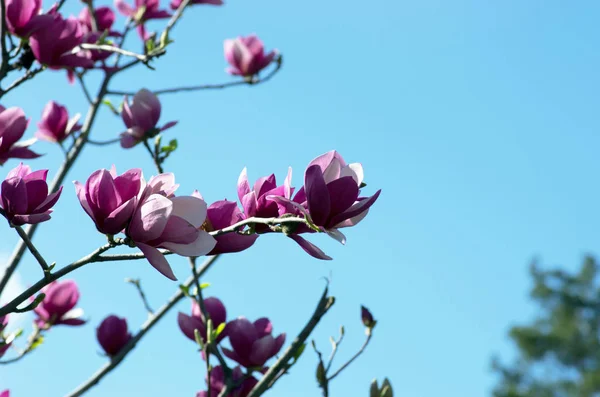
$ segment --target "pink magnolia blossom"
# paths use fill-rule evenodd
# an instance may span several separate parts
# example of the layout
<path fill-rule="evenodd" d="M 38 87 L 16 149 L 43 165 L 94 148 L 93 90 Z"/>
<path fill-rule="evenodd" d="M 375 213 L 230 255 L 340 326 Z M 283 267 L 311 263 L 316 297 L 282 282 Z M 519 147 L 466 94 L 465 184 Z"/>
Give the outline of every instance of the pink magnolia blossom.
<path fill-rule="evenodd" d="M 195 300 L 192 299 L 191 316 L 179 312 L 178 317 L 178 324 L 184 335 L 193 341 L 195 341 L 195 334 L 194 330 L 198 330 L 203 340 L 206 341 L 206 335 L 207 331 L 203 315 L 202 314 L 200 308 Z M 213 328 L 215 329 L 221 324 L 226 323 L 226 309 L 222 302 L 217 298 L 213 297 L 204 299 L 205 308 L 213 324 Z M 217 342 L 225 337 L 225 333 L 221 332 L 217 338 Z"/>
<path fill-rule="evenodd" d="M 147 40 L 149 36 L 145 28 L 145 22 L 154 19 L 163 19 L 172 17 L 168 11 L 159 9 L 159 0 L 135 0 L 135 8 L 132 7 L 123 0 L 115 0 L 115 5 L 119 12 L 126 17 L 135 18 L 137 23 L 137 30 L 139 35 L 142 40 Z"/>
<path fill-rule="evenodd" d="M 227 334 L 233 350 L 222 348 L 224 354 L 228 357 L 246 368 L 255 367 L 263 367 L 265 363 L 279 352 L 285 341 L 286 335 L 282 334 L 276 337 L 272 336 L 273 327 L 269 319 L 265 318 L 261 318 L 252 323 L 244 317 L 240 317 L 227 324 Z"/>
<path fill-rule="evenodd" d="M 203 228 L 209 232 L 222 229 L 237 223 L 245 219 L 244 215 L 238 207 L 236 202 L 225 200 L 221 200 L 210 205 L 207 210 L 207 218 Z M 246 235 L 235 233 L 229 233 L 214 237 L 217 241 L 216 245 L 209 255 L 214 255 L 218 254 L 239 252 L 247 249 L 252 246 L 259 236 L 258 234 Z"/>
<path fill-rule="evenodd" d="M 284 212 L 304 215 L 323 231 L 344 245 L 346 239 L 340 228 L 355 226 L 366 217 L 369 209 L 379 197 L 381 190 L 369 197 L 359 197 L 364 177 L 363 168 L 359 163 L 347 164 L 337 151 L 330 151 L 316 158 L 310 163 L 305 172 L 305 185 L 299 189 L 292 201 L 280 196 L 270 196 L 269 198 L 280 204 L 281 208 L 285 208 Z M 288 236 L 297 242 L 308 254 L 319 259 L 332 259 L 320 249 L 300 236 L 300 233 L 312 231 L 304 226 L 300 226 L 296 232 Z"/>
<path fill-rule="evenodd" d="M 223 1 L 221 0 L 191 0 L 189 3 L 190 5 L 195 4 L 200 4 L 219 5 L 223 5 Z M 171 0 L 170 5 L 170 6 L 172 10 L 176 10 L 180 7 L 183 2 L 183 0 Z"/>
<path fill-rule="evenodd" d="M 41 156 L 28 148 L 37 140 L 33 139 L 17 142 L 22 138 L 29 123 L 22 109 L 15 107 L 7 109 L 0 105 L 0 165 L 3 165 L 9 158 L 32 159 Z"/>
<path fill-rule="evenodd" d="M 51 24 L 53 20 L 52 15 L 40 15 L 42 4 L 42 0 L 6 0 L 6 21 L 8 31 L 17 36 L 22 37 L 26 37 L 36 30 L 43 28 Z"/>
<path fill-rule="evenodd" d="M 70 279 L 63 281 L 55 281 L 43 288 L 41 292 L 45 293 L 45 298 L 34 310 L 38 317 L 36 322 L 40 328 L 46 329 L 56 325 L 61 325 L 77 326 L 82 325 L 86 322 L 81 318 L 83 315 L 83 309 L 74 309 L 79 299 L 79 291 L 76 283 Z"/>
<path fill-rule="evenodd" d="M 97 25 L 97 29 L 99 33 L 108 32 L 108 36 L 120 37 L 121 33 L 111 30 L 115 20 L 115 14 L 111 8 L 107 6 L 103 6 L 94 8 L 94 14 Z M 84 7 L 81 11 L 78 17 L 78 20 L 82 27 L 84 34 L 92 33 L 92 20 L 89 9 L 88 7 Z"/>
<path fill-rule="evenodd" d="M 108 356 L 116 356 L 124 346 L 128 343 L 132 336 L 128 329 L 126 318 L 120 318 L 114 315 L 111 315 L 105 318 L 97 329 L 97 340 Z"/>
<path fill-rule="evenodd" d="M 62 191 L 62 185 L 56 193 L 48 194 L 48 186 L 46 180 L 48 170 L 42 170 L 31 172 L 31 167 L 21 164 L 9 172 L 6 178 L 1 184 L 0 201 L 0 205 L 4 211 L 4 215 L 13 225 L 34 224 L 49 220 L 52 208 L 58 200 Z"/>
<path fill-rule="evenodd" d="M 10 391 L 8 390 L 4 390 L 4 391 L 0 393 L 0 397 L 10 397 Z"/>
<path fill-rule="evenodd" d="M 81 129 L 81 125 L 76 122 L 79 120 L 80 115 L 76 114 L 73 118 L 69 119 L 68 111 L 65 107 L 51 100 L 44 108 L 41 121 L 38 124 L 38 131 L 35 136 L 40 139 L 55 143 L 60 143 L 73 132 L 79 131 Z"/>
<path fill-rule="evenodd" d="M 224 51 L 225 57 L 230 66 L 226 71 L 233 75 L 237 75 L 249 77 L 257 74 L 271 63 L 277 54 L 277 50 L 273 50 L 267 54 L 264 53 L 264 49 L 262 41 L 255 35 L 251 35 L 246 37 L 239 37 L 235 39 L 228 39 L 224 41 Z"/>
<path fill-rule="evenodd" d="M 135 94 L 130 105 L 126 95 L 124 102 L 123 109 L 121 116 L 127 130 L 121 134 L 121 146 L 124 148 L 130 148 L 144 140 L 153 137 L 157 134 L 170 128 L 177 124 L 176 120 L 167 123 L 161 127 L 157 127 L 158 122 L 161 114 L 161 105 L 159 100 L 153 93 L 146 89 L 142 89 Z"/>
<path fill-rule="evenodd" d="M 110 171 L 104 169 L 94 172 L 88 179 L 84 185 L 76 181 L 74 182 L 78 198 L 83 208 L 94 222 L 99 232 L 112 235 L 120 233 L 127 227 L 133 215 L 138 197 L 145 185 L 141 169 L 130 169 L 118 177 L 114 165 Z"/>
<path fill-rule="evenodd" d="M 234 384 L 242 383 L 230 392 L 226 397 L 246 397 L 258 382 L 253 376 L 244 379 L 244 374 L 240 366 L 236 366 L 232 371 L 232 376 Z M 225 388 L 225 378 L 223 368 L 220 366 L 215 366 L 210 373 L 210 383 L 208 377 L 206 380 L 210 387 L 210 396 L 218 396 L 221 391 Z M 208 397 L 209 393 L 206 391 L 201 391 L 196 394 L 196 397 Z"/>
<path fill-rule="evenodd" d="M 168 278 L 177 280 L 167 260 L 157 248 L 164 248 L 183 256 L 194 257 L 206 255 L 213 249 L 216 243 L 215 239 L 205 231 L 200 229 L 206 218 L 207 208 L 206 203 L 202 199 L 192 196 L 183 196 L 175 197 L 174 193 L 178 186 L 174 181 L 174 174 L 164 173 L 150 179 L 139 201 L 126 233 L 147 258 L 151 265 Z"/>
<path fill-rule="evenodd" d="M 83 31 L 80 24 L 76 18 L 72 17 L 65 19 L 59 14 L 55 13 L 51 24 L 32 33 L 29 43 L 35 58 L 42 64 L 46 65 L 52 69 L 70 68 L 79 67 L 89 68 L 93 67 L 94 62 L 89 56 L 89 52 L 83 51 L 72 52 L 74 49 L 83 42 Z"/>

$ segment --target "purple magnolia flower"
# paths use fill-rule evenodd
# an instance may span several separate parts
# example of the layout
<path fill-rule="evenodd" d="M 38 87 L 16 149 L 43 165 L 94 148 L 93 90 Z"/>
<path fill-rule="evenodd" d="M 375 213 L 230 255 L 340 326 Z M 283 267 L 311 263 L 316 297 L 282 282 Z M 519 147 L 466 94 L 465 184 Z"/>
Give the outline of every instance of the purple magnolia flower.
<path fill-rule="evenodd" d="M 97 329 L 97 340 L 107 355 L 112 356 L 118 354 L 121 349 L 128 343 L 132 336 L 128 329 L 126 318 L 120 318 L 114 315 L 110 315 L 104 319 Z"/>
<path fill-rule="evenodd" d="M 378 190 L 372 197 L 359 197 L 360 189 L 363 184 L 364 173 L 362 167 L 359 163 L 347 164 L 337 151 L 330 151 L 316 158 L 310 163 L 305 172 L 305 185 L 295 194 L 293 202 L 282 196 L 272 196 L 268 198 L 279 203 L 286 213 L 303 214 L 323 231 L 341 243 L 345 244 L 345 236 L 338 229 L 357 225 L 367 214 L 369 209 L 379 197 L 381 190 Z M 294 240 L 310 255 L 319 259 L 332 259 L 317 247 L 297 234 L 291 234 L 288 236 Z M 296 233 L 311 231 L 305 227 L 300 227 Z"/>
<path fill-rule="evenodd" d="M 45 298 L 34 310 L 38 317 L 36 321 L 37 325 L 41 328 L 47 329 L 55 325 L 62 325 L 78 326 L 84 324 L 85 320 L 81 319 L 84 311 L 80 308 L 74 309 L 79 299 L 79 291 L 76 283 L 72 280 L 61 281 L 55 281 L 43 288 L 41 292 L 45 293 Z"/>
<path fill-rule="evenodd" d="M 32 139 L 24 141 L 16 142 L 22 138 L 29 123 L 22 109 L 15 107 L 7 109 L 0 105 L 0 165 L 2 165 L 10 158 L 30 159 L 40 157 L 40 155 L 27 148 L 34 143 L 37 139 Z"/>
<path fill-rule="evenodd" d="M 42 64 L 44 64 L 53 69 L 80 67 L 89 68 L 93 67 L 93 61 L 86 51 L 80 51 L 74 52 L 75 47 L 82 43 L 84 34 L 80 24 L 75 18 L 71 17 L 64 19 L 60 14 L 55 13 L 51 24 L 32 33 L 29 43 L 35 58 Z"/>
<path fill-rule="evenodd" d="M 205 202 L 200 198 L 192 196 L 185 196 L 175 197 L 174 193 L 178 186 L 174 181 L 174 174 L 164 173 L 150 179 L 139 201 L 126 233 L 144 254 L 152 266 L 168 278 L 176 280 L 172 270 L 164 256 L 157 248 L 164 248 L 183 256 L 194 257 L 206 255 L 213 249 L 216 243 L 215 239 L 206 232 L 200 229 L 206 218 L 207 207 Z"/>
<path fill-rule="evenodd" d="M 145 184 L 141 169 L 130 169 L 118 177 L 114 165 L 110 171 L 104 169 L 94 172 L 88 179 L 84 185 L 78 182 L 74 182 L 78 198 L 83 208 L 94 222 L 99 232 L 112 235 L 120 233 L 127 227 L 133 215 L 138 197 Z"/>
<path fill-rule="evenodd" d="M 133 8 L 123 0 L 115 0 L 115 5 L 120 13 L 125 16 L 136 20 L 137 24 L 137 30 L 139 35 L 142 40 L 147 40 L 149 36 L 145 28 L 145 22 L 154 19 L 163 19 L 172 17 L 168 11 L 159 9 L 159 0 L 135 0 L 135 8 Z"/>
<path fill-rule="evenodd" d="M 230 393 L 227 397 L 246 397 L 258 382 L 253 376 L 243 380 L 244 374 L 240 366 L 236 366 L 232 371 L 232 376 L 234 384 L 238 384 L 241 380 L 243 382 Z M 206 379 L 207 384 L 210 388 L 210 396 L 218 396 L 221 391 L 225 388 L 225 379 L 224 372 L 221 366 L 217 366 L 212 369 L 210 377 Z M 208 397 L 208 391 L 197 392 L 196 397 Z"/>
<path fill-rule="evenodd" d="M 71 119 L 69 119 L 67 108 L 53 101 L 50 101 L 45 107 L 42 114 L 42 120 L 37 124 L 39 129 L 35 136 L 40 139 L 55 143 L 60 143 L 73 132 L 79 131 L 81 129 L 81 125 L 77 123 L 81 115 L 77 114 Z"/>
<path fill-rule="evenodd" d="M 49 220 L 52 208 L 58 200 L 62 191 L 62 185 L 56 193 L 48 194 L 48 186 L 46 180 L 48 170 L 42 170 L 31 172 L 31 167 L 21 164 L 9 172 L 6 178 L 1 184 L 0 201 L 0 205 L 4 211 L 4 215 L 8 221 L 15 225 L 32 224 L 40 223 Z"/>
<path fill-rule="evenodd" d="M 277 54 L 277 50 L 274 50 L 267 54 L 264 53 L 264 47 L 262 41 L 255 35 L 250 35 L 246 37 L 239 37 L 235 39 L 228 39 L 224 41 L 224 51 L 225 57 L 230 66 L 226 71 L 230 74 L 248 77 L 257 74 L 271 63 Z"/>
<path fill-rule="evenodd" d="M 207 210 L 207 219 L 203 228 L 208 231 L 220 230 L 244 220 L 244 215 L 238 207 L 237 203 L 232 201 L 222 200 L 210 205 Z M 236 233 L 229 233 L 220 236 L 216 236 L 216 245 L 209 255 L 214 255 L 218 254 L 240 252 L 252 246 L 258 237 L 258 234 L 248 235 L 244 235 Z"/>
<path fill-rule="evenodd" d="M 245 217 L 260 217 L 265 218 L 274 217 L 278 217 L 280 211 L 278 203 L 273 200 L 267 198 L 274 196 L 282 197 L 289 200 L 294 190 L 291 186 L 291 181 L 292 171 L 290 167 L 287 176 L 282 186 L 277 186 L 274 173 L 266 177 L 259 178 L 255 183 L 253 189 L 250 189 L 250 185 L 248 181 L 246 168 L 244 168 L 238 180 L 238 197 L 244 209 Z M 266 232 L 270 230 L 268 226 L 264 225 L 256 225 L 256 229 L 257 233 Z"/>
<path fill-rule="evenodd" d="M 42 4 L 42 0 L 6 0 L 6 22 L 8 31 L 17 36 L 22 37 L 26 37 L 33 32 L 44 27 L 49 26 L 52 22 L 54 18 L 50 15 L 40 15 Z"/>
<path fill-rule="evenodd" d="M 224 1 L 220 0 L 191 0 L 188 5 L 197 4 L 203 4 L 218 5 L 222 5 Z M 171 0 L 170 5 L 171 9 L 176 10 L 180 7 L 183 1 L 184 0 Z"/>
<path fill-rule="evenodd" d="M 96 19 L 97 29 L 100 33 L 107 31 L 109 36 L 120 37 L 121 33 L 111 30 L 116 18 L 112 9 L 107 6 L 102 6 L 94 9 L 94 15 Z M 84 34 L 90 33 L 93 31 L 92 26 L 92 20 L 88 7 L 84 7 L 81 11 L 78 17 L 79 23 L 81 24 Z"/>
<path fill-rule="evenodd" d="M 146 89 L 142 89 L 135 94 L 130 105 L 127 96 L 125 96 L 122 113 L 121 114 L 122 119 L 127 128 L 127 130 L 121 134 L 121 146 L 124 148 L 131 148 L 140 142 L 176 125 L 176 121 L 169 122 L 162 127 L 157 127 L 158 122 L 161 114 L 161 105 L 159 100 L 153 93 Z"/>
<path fill-rule="evenodd" d="M 272 325 L 269 319 L 265 318 L 261 318 L 252 323 L 243 316 L 227 324 L 227 333 L 233 350 L 222 348 L 224 354 L 228 357 L 246 368 L 255 367 L 262 368 L 267 361 L 278 353 L 283 345 L 286 335 L 282 334 L 274 338 L 272 335 Z"/>
<path fill-rule="evenodd" d="M 0 393 L 0 397 L 10 397 L 10 391 L 7 389 Z"/>
<path fill-rule="evenodd" d="M 179 311 L 178 318 L 178 324 L 184 335 L 193 341 L 195 341 L 195 337 L 194 330 L 198 330 L 204 341 L 206 341 L 206 335 L 207 331 L 204 319 L 199 306 L 194 299 L 192 301 L 191 317 Z M 204 300 L 205 307 L 213 324 L 213 328 L 216 329 L 221 324 L 226 322 L 226 309 L 222 302 L 217 298 L 213 297 L 209 297 Z M 221 332 L 217 339 L 217 342 L 225 337 L 225 333 Z"/>

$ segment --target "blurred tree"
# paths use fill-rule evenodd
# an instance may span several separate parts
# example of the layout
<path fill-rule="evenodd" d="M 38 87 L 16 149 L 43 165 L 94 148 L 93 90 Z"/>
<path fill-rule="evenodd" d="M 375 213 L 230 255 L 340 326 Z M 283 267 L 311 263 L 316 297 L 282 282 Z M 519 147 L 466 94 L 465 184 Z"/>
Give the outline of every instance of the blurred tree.
<path fill-rule="evenodd" d="M 534 261 L 529 270 L 534 282 L 531 295 L 539 309 L 536 318 L 528 325 L 511 327 L 510 336 L 518 348 L 518 357 L 512 365 L 506 367 L 497 359 L 493 359 L 493 369 L 501 376 L 493 392 L 493 397 L 600 397 L 600 297 L 599 268 L 595 259 L 588 255 L 578 271 L 571 274 L 563 270 L 541 270 Z"/>

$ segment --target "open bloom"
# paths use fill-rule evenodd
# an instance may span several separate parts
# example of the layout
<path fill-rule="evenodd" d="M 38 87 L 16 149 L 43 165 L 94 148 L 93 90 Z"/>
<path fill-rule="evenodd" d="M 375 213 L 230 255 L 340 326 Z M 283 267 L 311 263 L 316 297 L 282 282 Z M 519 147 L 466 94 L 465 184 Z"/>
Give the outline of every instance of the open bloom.
<path fill-rule="evenodd" d="M 55 281 L 43 288 L 41 292 L 45 293 L 45 298 L 34 310 L 38 317 L 36 322 L 40 328 L 48 328 L 55 325 L 62 325 L 78 326 L 84 324 L 85 320 L 82 319 L 83 309 L 74 309 L 79 299 L 79 291 L 75 282 L 71 280 L 65 281 Z"/>
<path fill-rule="evenodd" d="M 242 380 L 241 384 L 231 391 L 232 392 L 226 396 L 228 397 L 246 397 L 258 382 L 253 376 L 245 379 L 243 372 L 240 366 L 236 366 L 232 371 L 233 384 L 239 384 Z M 210 396 L 218 396 L 221 391 L 225 388 L 225 379 L 224 372 L 221 366 L 215 366 L 210 373 L 210 383 L 207 378 L 207 382 L 210 386 Z M 208 397 L 209 393 L 207 391 L 197 392 L 196 397 Z"/>
<path fill-rule="evenodd" d="M 94 222 L 98 230 L 102 233 L 114 235 L 124 230 L 129 223 L 134 212 L 138 195 L 144 186 L 142 171 L 138 169 L 130 169 L 118 177 L 114 167 L 109 171 L 104 169 L 94 172 L 88 179 L 84 185 L 78 182 L 74 182 L 78 198 L 83 208 Z"/>
<path fill-rule="evenodd" d="M 227 324 L 227 333 L 233 350 L 222 348 L 224 354 L 228 357 L 246 368 L 253 367 L 263 367 L 265 363 L 279 352 L 285 341 L 285 334 L 281 334 L 275 338 L 272 335 L 273 328 L 269 319 L 265 318 L 261 318 L 252 323 L 244 317 L 240 317 Z"/>
<path fill-rule="evenodd" d="M 29 122 L 26 118 L 22 109 L 16 107 L 6 108 L 0 105 L 0 165 L 3 165 L 9 158 L 30 159 L 39 157 L 41 156 L 28 148 L 37 140 L 34 139 L 18 142 L 24 134 Z"/>
<path fill-rule="evenodd" d="M 80 51 L 74 52 L 75 47 L 82 43 L 84 34 L 80 24 L 75 18 L 71 17 L 64 19 L 59 13 L 54 14 L 52 23 L 47 26 L 32 33 L 29 43 L 32 51 L 36 59 L 42 64 L 44 64 L 53 69 L 81 67 L 88 68 L 92 68 L 94 63 L 86 51 Z"/>
<path fill-rule="evenodd" d="M 107 31 L 109 36 L 120 36 L 122 35 L 118 32 L 110 30 L 115 21 L 115 15 L 112 9 L 108 5 L 94 8 L 94 15 L 96 19 L 97 27 L 98 32 L 102 33 Z M 81 25 L 85 34 L 92 32 L 92 21 L 88 6 L 84 7 L 78 17 L 79 22 Z"/>
<path fill-rule="evenodd" d="M 76 122 L 79 120 L 80 115 L 76 114 L 73 118 L 69 119 L 67 108 L 51 100 L 45 107 L 42 114 L 42 119 L 38 124 L 38 131 L 35 135 L 40 139 L 46 140 L 54 143 L 61 142 L 73 132 L 75 132 L 81 129 L 81 125 Z"/>
<path fill-rule="evenodd" d="M 21 164 L 9 172 L 5 180 L 2 182 L 0 196 L 0 205 L 3 209 L 6 217 L 13 225 L 34 224 L 49 220 L 52 208 L 58 200 L 62 191 L 62 185 L 56 193 L 48 194 L 48 186 L 46 180 L 48 170 L 42 170 L 31 172 L 31 167 Z"/>
<path fill-rule="evenodd" d="M 39 29 L 47 26 L 51 24 L 53 20 L 52 15 L 40 15 L 42 4 L 42 0 L 6 0 L 6 20 L 8 31 L 17 36 L 24 37 Z"/>
<path fill-rule="evenodd" d="M 254 184 L 252 190 L 248 181 L 246 168 L 245 167 L 239 177 L 237 187 L 239 199 L 244 209 L 245 217 L 261 217 L 263 218 L 276 217 L 280 214 L 278 203 L 268 198 L 272 196 L 282 197 L 289 200 L 294 190 L 291 186 L 291 181 L 292 171 L 290 167 L 287 176 L 282 186 L 277 186 L 275 175 L 273 173 L 269 176 L 259 178 Z M 265 225 L 256 225 L 256 231 L 259 233 L 271 230 Z"/>
<path fill-rule="evenodd" d="M 113 356 L 119 353 L 120 350 L 128 343 L 132 336 L 128 329 L 126 318 L 120 318 L 114 315 L 111 315 L 105 318 L 97 329 L 97 339 L 102 348 L 109 356 Z"/>
<path fill-rule="evenodd" d="M 220 0 L 191 0 L 189 4 L 191 5 L 194 4 L 201 4 L 218 5 L 222 5 L 224 1 Z M 184 0 L 171 0 L 170 5 L 171 9 L 176 10 L 179 8 L 183 1 Z"/>
<path fill-rule="evenodd" d="M 137 24 L 137 30 L 139 35 L 142 40 L 147 40 L 149 36 L 146 31 L 145 26 L 145 22 L 154 19 L 163 19 L 172 17 L 168 11 L 159 9 L 159 0 L 135 0 L 135 8 L 132 7 L 123 0 L 115 0 L 115 5 L 121 14 L 136 20 Z"/>
<path fill-rule="evenodd" d="M 244 215 L 238 207 L 237 203 L 232 201 L 222 200 L 210 205 L 207 210 L 207 218 L 203 227 L 207 231 L 220 230 L 244 220 Z M 248 235 L 244 235 L 236 233 L 229 233 L 214 237 L 216 241 L 216 245 L 209 255 L 213 255 L 225 253 L 231 253 L 243 251 L 253 245 L 259 235 L 258 234 Z"/>
<path fill-rule="evenodd" d="M 257 74 L 271 63 L 277 54 L 276 49 L 265 55 L 264 48 L 262 41 L 255 35 L 250 35 L 246 37 L 239 37 L 235 39 L 228 39 L 224 41 L 224 51 L 225 57 L 230 66 L 226 71 L 233 75 L 238 75 L 248 77 Z"/>
<path fill-rule="evenodd" d="M 175 197 L 174 193 L 178 186 L 174 181 L 174 174 L 164 173 L 150 179 L 139 201 L 126 233 L 143 253 L 151 264 L 161 273 L 172 280 L 177 280 L 165 257 L 157 248 L 164 248 L 183 256 L 194 257 L 206 255 L 213 249 L 216 243 L 215 239 L 206 232 L 200 229 L 206 218 L 207 207 L 205 201 L 195 196 L 183 196 Z"/>
<path fill-rule="evenodd" d="M 379 197 L 381 190 L 369 197 L 359 197 L 364 175 L 362 167 L 359 163 L 347 164 L 337 151 L 330 151 L 314 159 L 308 166 L 305 172 L 305 185 L 295 194 L 293 202 L 284 197 L 273 196 L 269 198 L 279 203 L 289 213 L 302 213 L 323 231 L 345 245 L 345 236 L 338 229 L 357 225 L 367 214 L 369 209 Z M 294 240 L 310 255 L 319 259 L 331 259 L 318 248 L 297 234 L 311 230 L 305 227 L 300 227 L 297 233 L 288 235 Z"/>
<path fill-rule="evenodd" d="M 207 331 L 203 315 L 196 301 L 192 299 L 191 317 L 179 311 L 178 318 L 178 324 L 184 335 L 193 341 L 195 341 L 195 335 L 194 330 L 198 330 L 203 340 L 206 341 L 207 337 L 206 335 Z M 226 309 L 222 302 L 217 298 L 213 297 L 204 299 L 205 308 L 213 324 L 213 329 L 226 322 Z M 218 342 L 225 337 L 225 333 L 221 332 L 217 339 Z"/>
<path fill-rule="evenodd" d="M 121 114 L 122 119 L 127 128 L 127 130 L 121 134 L 121 146 L 124 148 L 130 148 L 134 146 L 145 139 L 154 137 L 156 134 L 174 126 L 178 122 L 172 121 L 167 123 L 162 127 L 157 127 L 158 122 L 161 114 L 161 105 L 159 100 L 153 93 L 146 89 L 142 89 L 135 94 L 130 105 L 127 96 L 125 96 L 122 113 Z"/>

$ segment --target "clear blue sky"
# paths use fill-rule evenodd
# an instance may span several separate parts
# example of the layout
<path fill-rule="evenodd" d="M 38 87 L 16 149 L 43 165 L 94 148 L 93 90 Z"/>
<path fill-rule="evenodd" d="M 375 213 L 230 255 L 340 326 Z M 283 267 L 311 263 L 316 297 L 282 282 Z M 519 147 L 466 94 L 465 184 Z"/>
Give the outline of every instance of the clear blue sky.
<path fill-rule="evenodd" d="M 534 309 L 528 302 L 528 263 L 537 256 L 546 264 L 575 267 L 586 252 L 597 253 L 600 218 L 598 209 L 599 85 L 600 55 L 598 48 L 600 4 L 595 1 L 494 1 L 468 0 L 282 2 L 277 0 L 229 1 L 225 7 L 195 7 L 176 30 L 169 55 L 158 60 L 156 72 L 137 69 L 116 80 L 113 89 L 164 88 L 177 85 L 229 81 L 222 54 L 222 39 L 257 32 L 269 48 L 277 47 L 284 55 L 284 68 L 273 81 L 262 86 L 163 97 L 163 121 L 181 120 L 165 137 L 178 137 L 181 147 L 165 168 L 175 173 L 182 193 L 198 188 L 208 201 L 236 197 L 236 179 L 245 165 L 252 179 L 275 172 L 281 180 L 291 164 L 296 185 L 301 184 L 304 167 L 313 157 L 335 147 L 350 161 L 363 162 L 369 193 L 380 187 L 384 191 L 364 223 L 349 232 L 346 248 L 321 235 L 317 243 L 336 259 L 332 262 L 315 261 L 282 236 L 263 236 L 250 251 L 224 258 L 204 280 L 213 283 L 207 294 L 221 297 L 229 309 L 229 318 L 270 316 L 276 331 L 295 335 L 311 313 L 323 286 L 322 277 L 332 274 L 331 292 L 339 299 L 314 336 L 322 350 L 328 350 L 328 339 L 344 323 L 348 334 L 337 363 L 354 353 L 364 339 L 359 317 L 360 303 L 369 306 L 379 321 L 372 344 L 364 356 L 332 384 L 332 396 L 367 396 L 370 379 L 389 376 L 399 396 L 445 396 L 478 397 L 488 394 L 494 379 L 488 367 L 493 353 L 509 358 L 513 351 L 505 336 L 510 323 L 527 319 Z M 16 396 L 63 396 L 104 363 L 93 333 L 100 320 L 110 312 L 126 317 L 134 328 L 147 316 L 133 288 L 122 281 L 126 277 L 140 277 L 155 308 L 178 287 L 141 262 L 94 264 L 76 273 L 89 323 L 84 328 L 55 328 L 35 354 L 16 365 L 0 368 L 0 387 L 10 387 Z M 89 396 L 192 396 L 204 387 L 204 368 L 193 344 L 178 331 L 175 310 L 132 353 L 118 370 L 104 380 Z M 34 241 L 50 261 L 66 264 L 104 243 L 78 205 L 72 185 L 68 183 L 51 222 L 44 225 Z M 33 120 L 27 135 L 32 135 L 43 107 L 50 98 L 68 104 L 70 110 L 84 112 L 87 108 L 77 86 L 67 86 L 63 72 L 49 72 L 3 100 L 3 106 L 21 105 Z M 89 148 L 68 180 L 83 180 L 94 170 L 116 163 L 119 170 L 142 166 L 148 176 L 155 172 L 141 147 L 127 152 L 114 148 Z M 292 397 L 320 395 L 313 376 L 317 357 L 308 349 L 301 361 L 270 395 Z M 95 139 L 110 139 L 123 129 L 122 122 L 105 111 L 92 134 Z M 48 154 L 30 165 L 55 169 L 61 153 L 49 144 L 37 143 L 37 149 Z M 25 285 L 39 278 L 39 267 L 28 256 L 19 271 Z M 9 253 L 16 237 L 5 227 L 0 244 L 0 251 Z M 177 275 L 184 280 L 188 270 L 185 259 L 171 259 Z M 70 0 L 68 9 L 78 12 L 79 2 Z M 4 174 L 18 162 L 12 160 L 3 169 Z"/>

